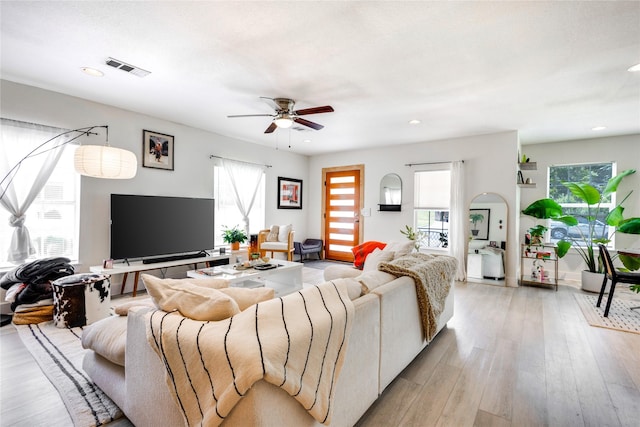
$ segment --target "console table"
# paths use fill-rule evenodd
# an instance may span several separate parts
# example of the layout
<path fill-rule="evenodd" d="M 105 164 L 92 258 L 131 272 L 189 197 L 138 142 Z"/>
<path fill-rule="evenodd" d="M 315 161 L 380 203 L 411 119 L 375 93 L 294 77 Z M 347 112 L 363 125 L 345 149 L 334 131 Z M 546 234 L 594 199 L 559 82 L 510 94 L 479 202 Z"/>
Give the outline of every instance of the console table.
<path fill-rule="evenodd" d="M 101 266 L 90 266 L 90 272 L 99 273 L 112 276 L 118 274 L 123 274 L 123 278 L 121 288 L 121 294 L 123 293 L 129 273 L 135 273 L 132 297 L 136 296 L 140 272 L 179 266 L 192 265 L 195 270 L 199 263 L 204 263 L 207 267 L 211 267 L 215 265 L 222 265 L 229 264 L 230 254 L 215 255 L 204 257 L 153 263 L 145 264 L 141 261 L 132 262 L 129 264 L 118 265 L 108 269 Z"/>

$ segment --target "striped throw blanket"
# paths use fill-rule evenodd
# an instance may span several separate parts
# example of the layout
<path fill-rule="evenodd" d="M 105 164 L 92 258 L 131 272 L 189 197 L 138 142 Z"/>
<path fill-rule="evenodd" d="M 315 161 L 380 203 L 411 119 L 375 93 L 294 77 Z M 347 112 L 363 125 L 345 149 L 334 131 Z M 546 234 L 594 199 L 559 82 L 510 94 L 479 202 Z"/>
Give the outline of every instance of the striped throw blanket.
<path fill-rule="evenodd" d="M 151 345 L 161 358 L 166 368 L 166 381 L 185 420 L 185 425 L 218 426 L 254 383 L 262 379 L 282 388 L 292 396 L 319 422 L 327 424 L 331 421 L 331 405 L 337 379 L 345 354 L 354 311 L 353 304 L 348 297 L 346 288 L 327 282 L 283 297 L 259 303 L 228 319 L 216 322 L 203 322 L 186 318 L 175 312 L 169 313 L 158 310 L 151 313 L 147 329 L 147 336 Z"/>
<path fill-rule="evenodd" d="M 418 303 L 420 311 L 424 337 L 429 343 L 436 334 L 437 326 L 437 319 L 444 309 L 445 300 L 449 293 L 451 283 L 457 268 L 457 259 L 453 257 L 444 255 L 432 255 L 421 253 L 411 253 L 387 263 L 380 263 L 377 269 L 397 276 L 407 276 L 412 278 L 415 283 Z"/>

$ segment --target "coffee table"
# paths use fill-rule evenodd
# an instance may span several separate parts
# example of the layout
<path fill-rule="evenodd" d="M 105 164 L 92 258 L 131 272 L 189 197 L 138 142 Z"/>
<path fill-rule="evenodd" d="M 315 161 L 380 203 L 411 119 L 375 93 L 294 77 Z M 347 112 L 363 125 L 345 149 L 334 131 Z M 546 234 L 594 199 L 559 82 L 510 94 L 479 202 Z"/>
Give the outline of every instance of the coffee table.
<path fill-rule="evenodd" d="M 187 276 L 194 278 L 210 278 L 214 277 L 229 280 L 231 286 L 251 288 L 258 287 L 270 287 L 274 289 L 276 297 L 280 297 L 297 291 L 301 289 L 303 283 L 302 278 L 303 264 L 301 263 L 282 260 L 272 260 L 270 263 L 278 266 L 268 270 L 257 270 L 252 268 L 241 270 L 237 270 L 231 265 L 220 266 L 187 271 Z"/>

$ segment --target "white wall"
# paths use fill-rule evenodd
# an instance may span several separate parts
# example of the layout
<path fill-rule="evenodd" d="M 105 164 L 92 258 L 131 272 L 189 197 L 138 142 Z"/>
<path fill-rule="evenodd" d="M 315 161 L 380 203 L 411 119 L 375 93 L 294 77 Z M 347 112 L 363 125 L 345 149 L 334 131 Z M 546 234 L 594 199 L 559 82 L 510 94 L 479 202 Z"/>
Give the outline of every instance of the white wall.
<path fill-rule="evenodd" d="M 213 161 L 208 158 L 212 154 L 237 160 L 274 165 L 266 171 L 266 225 L 292 223 L 298 237 L 307 236 L 306 221 L 309 193 L 304 186 L 303 210 L 277 210 L 277 176 L 302 179 L 305 185 L 308 181 L 308 157 L 295 154 L 283 149 L 278 150 L 230 138 L 179 124 L 53 92 L 2 80 L 0 86 L 3 117 L 72 129 L 94 125 L 109 125 L 109 144 L 132 151 L 138 156 L 139 165 L 137 176 L 130 180 L 105 180 L 82 176 L 81 187 L 80 253 L 78 272 L 87 272 L 90 265 L 100 265 L 105 258 L 109 258 L 109 215 L 111 193 L 201 197 L 213 197 Z M 174 156 L 174 171 L 146 168 L 141 167 L 142 139 L 143 128 L 175 136 Z M 83 143 L 104 144 L 104 139 L 98 137 L 80 139 Z M 174 275 L 181 272 L 169 272 Z"/>
<path fill-rule="evenodd" d="M 535 189 L 522 189 L 521 196 L 521 210 L 536 200 L 547 197 L 548 177 L 548 168 L 552 165 L 556 165 L 610 161 L 617 162 L 617 173 L 627 169 L 635 169 L 639 172 L 625 178 L 618 188 L 617 196 L 620 203 L 622 196 L 633 190 L 631 197 L 624 202 L 624 217 L 640 217 L 640 135 L 623 136 L 560 142 L 522 146 L 521 151 L 537 163 L 537 171 L 524 171 L 523 174 L 532 178 L 537 185 Z M 563 279 L 580 281 L 580 272 L 585 266 L 578 254 L 572 251 L 559 261 L 559 277 Z M 616 248 L 635 247 L 640 247 L 640 236 L 616 233 Z M 540 222 L 528 216 L 521 216 L 521 225 L 518 236 L 523 240 L 527 229 Z"/>
<path fill-rule="evenodd" d="M 465 173 L 466 207 L 470 205 L 471 200 L 477 195 L 486 192 L 496 193 L 503 197 L 508 205 L 508 215 L 505 223 L 508 228 L 507 265 L 507 283 L 511 285 L 515 284 L 518 255 L 516 194 L 518 190 L 515 184 L 517 168 L 517 132 L 510 131 L 501 133 L 397 146 L 390 148 L 374 148 L 366 151 L 358 150 L 341 152 L 311 157 L 309 168 L 309 186 L 313 192 L 320 195 L 323 190 L 322 175 L 322 168 L 360 164 L 365 164 L 364 209 L 371 209 L 371 217 L 361 217 L 360 223 L 364 228 L 364 240 L 397 241 L 406 238 L 399 231 L 409 224 L 413 224 L 413 173 L 420 168 L 404 166 L 409 163 L 432 162 L 447 162 L 457 160 L 465 160 Z M 396 173 L 402 178 L 402 212 L 378 212 L 379 185 L 382 178 L 386 173 Z M 307 218 L 309 234 L 320 237 L 322 222 L 321 196 L 310 201 L 312 205 Z"/>

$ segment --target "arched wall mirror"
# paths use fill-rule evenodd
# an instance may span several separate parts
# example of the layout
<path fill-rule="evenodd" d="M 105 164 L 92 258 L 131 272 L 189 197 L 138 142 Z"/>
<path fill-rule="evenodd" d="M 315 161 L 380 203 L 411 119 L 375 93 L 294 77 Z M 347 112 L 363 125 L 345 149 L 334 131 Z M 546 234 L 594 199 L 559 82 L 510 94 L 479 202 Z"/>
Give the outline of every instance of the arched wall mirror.
<path fill-rule="evenodd" d="M 507 221 L 508 209 L 506 201 L 500 195 L 493 193 L 484 193 L 475 197 L 472 201 L 469 208 L 469 241 L 467 261 L 467 276 L 469 280 L 486 282 L 490 283 L 497 282 L 504 285 L 505 275 L 505 252 L 507 241 Z"/>
<path fill-rule="evenodd" d="M 402 182 L 400 176 L 394 173 L 389 173 L 383 177 L 380 183 L 380 201 L 379 203 L 380 211 L 401 211 L 402 195 Z"/>

